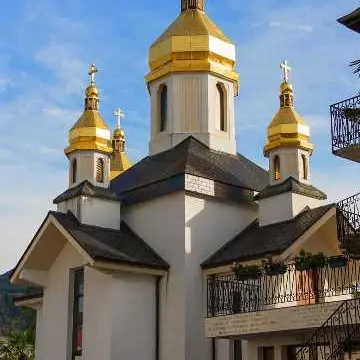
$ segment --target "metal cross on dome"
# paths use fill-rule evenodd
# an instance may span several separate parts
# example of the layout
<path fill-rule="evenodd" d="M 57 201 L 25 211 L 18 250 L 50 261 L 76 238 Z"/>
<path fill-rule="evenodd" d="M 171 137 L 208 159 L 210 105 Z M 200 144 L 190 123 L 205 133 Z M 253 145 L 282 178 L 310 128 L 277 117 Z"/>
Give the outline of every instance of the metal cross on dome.
<path fill-rule="evenodd" d="M 289 61 L 285 60 L 280 64 L 281 69 L 282 68 L 284 72 L 284 81 L 287 82 L 288 82 L 289 77 L 289 73 L 290 73 L 292 69 L 291 68 L 288 64 L 288 62 Z"/>
<path fill-rule="evenodd" d="M 98 69 L 94 63 L 90 66 L 90 68 L 88 74 L 90 78 L 90 82 L 91 84 L 95 84 L 95 76 L 98 71 Z"/>
<path fill-rule="evenodd" d="M 114 110 L 114 115 L 117 119 L 117 128 L 120 129 L 121 127 L 121 118 L 124 118 L 125 116 L 125 114 L 121 108 L 116 108 L 118 109 Z"/>

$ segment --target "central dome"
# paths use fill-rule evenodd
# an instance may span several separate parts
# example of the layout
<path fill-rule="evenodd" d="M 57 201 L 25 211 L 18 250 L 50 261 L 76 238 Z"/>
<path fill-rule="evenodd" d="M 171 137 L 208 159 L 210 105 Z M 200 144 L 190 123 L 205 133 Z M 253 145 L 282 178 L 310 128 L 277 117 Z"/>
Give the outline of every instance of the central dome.
<path fill-rule="evenodd" d="M 149 62 L 150 72 L 146 78 L 148 83 L 153 81 L 170 73 L 177 72 L 202 71 L 214 73 L 236 83 L 239 83 L 239 76 L 235 69 L 236 61 L 235 45 L 211 20 L 206 13 L 198 8 L 188 8 L 181 12 L 177 18 L 153 44 L 150 49 L 149 54 Z"/>

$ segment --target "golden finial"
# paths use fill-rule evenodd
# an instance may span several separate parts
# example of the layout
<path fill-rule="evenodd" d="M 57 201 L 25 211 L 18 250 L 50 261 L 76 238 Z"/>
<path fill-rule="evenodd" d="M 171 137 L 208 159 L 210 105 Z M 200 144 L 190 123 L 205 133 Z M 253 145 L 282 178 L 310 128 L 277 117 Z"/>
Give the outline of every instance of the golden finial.
<path fill-rule="evenodd" d="M 187 10 L 190 9 L 198 9 L 202 11 L 204 11 L 204 0 L 181 0 L 181 10 L 182 12 Z"/>
<path fill-rule="evenodd" d="M 98 71 L 98 69 L 94 63 L 90 66 L 88 73 L 90 80 L 90 85 L 86 88 L 85 93 L 86 96 L 85 101 L 85 110 L 94 110 L 98 111 L 99 109 L 99 91 L 97 87 L 96 86 L 95 80 L 95 76 Z"/>

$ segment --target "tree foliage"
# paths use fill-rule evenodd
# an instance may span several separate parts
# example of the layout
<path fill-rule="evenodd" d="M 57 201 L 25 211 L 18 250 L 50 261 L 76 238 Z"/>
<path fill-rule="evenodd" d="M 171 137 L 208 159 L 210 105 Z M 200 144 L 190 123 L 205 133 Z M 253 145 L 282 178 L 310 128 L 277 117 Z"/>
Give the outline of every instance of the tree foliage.
<path fill-rule="evenodd" d="M 34 353 L 33 334 L 28 330 L 23 331 L 21 330 L 17 330 L 11 332 L 6 340 L 0 343 L 0 360 L 34 360 Z"/>

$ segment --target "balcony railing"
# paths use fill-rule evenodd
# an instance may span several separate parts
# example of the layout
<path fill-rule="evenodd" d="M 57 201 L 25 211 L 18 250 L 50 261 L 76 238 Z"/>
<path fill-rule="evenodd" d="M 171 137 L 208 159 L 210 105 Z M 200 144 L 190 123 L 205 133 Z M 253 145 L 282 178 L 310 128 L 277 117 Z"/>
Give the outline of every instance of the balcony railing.
<path fill-rule="evenodd" d="M 295 262 L 288 264 L 286 273 L 277 275 L 267 275 L 263 272 L 256 279 L 240 280 L 234 274 L 214 276 L 209 276 L 207 282 L 208 317 L 220 316 L 268 310 L 276 308 L 314 304 L 349 299 L 360 290 L 360 261 L 346 258 L 342 264 L 338 262 L 339 258 L 327 258 L 328 264 L 321 268 L 310 270 L 300 270 Z"/>
<path fill-rule="evenodd" d="M 356 96 L 330 106 L 332 138 L 332 150 L 334 154 L 355 160 L 352 156 L 344 155 L 341 150 L 350 149 L 360 144 L 360 95 Z"/>
<path fill-rule="evenodd" d="M 360 256 L 360 193 L 357 194 L 343 200 L 337 204 L 337 224 L 338 238 L 340 242 L 342 247 L 348 254 Z"/>
<path fill-rule="evenodd" d="M 345 359 L 344 358 L 345 353 L 350 353 L 358 348 L 360 336 L 360 298 L 342 302 L 340 306 L 335 311 L 320 328 L 319 327 L 302 348 L 296 353 L 296 360 L 322 359 L 331 360 Z"/>

